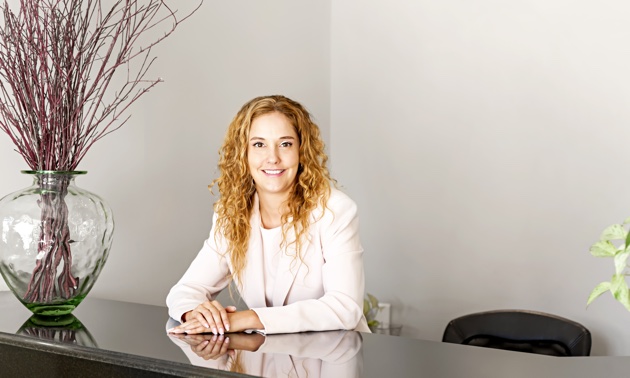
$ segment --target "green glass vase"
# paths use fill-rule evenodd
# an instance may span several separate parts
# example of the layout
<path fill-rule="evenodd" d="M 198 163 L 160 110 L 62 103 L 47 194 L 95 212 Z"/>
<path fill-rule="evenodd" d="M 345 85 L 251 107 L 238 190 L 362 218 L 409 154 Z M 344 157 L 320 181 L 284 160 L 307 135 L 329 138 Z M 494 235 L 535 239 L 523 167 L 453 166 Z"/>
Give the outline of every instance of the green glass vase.
<path fill-rule="evenodd" d="M 87 173 L 83 171 L 62 172 L 58 171 L 21 171 L 33 177 L 33 185 L 8 195 L 0 200 L 0 271 L 7 285 L 18 299 L 31 311 L 38 316 L 59 316 L 71 313 L 85 297 L 94 285 L 107 259 L 112 241 L 114 223 L 111 208 L 97 195 L 74 185 L 75 177 Z"/>

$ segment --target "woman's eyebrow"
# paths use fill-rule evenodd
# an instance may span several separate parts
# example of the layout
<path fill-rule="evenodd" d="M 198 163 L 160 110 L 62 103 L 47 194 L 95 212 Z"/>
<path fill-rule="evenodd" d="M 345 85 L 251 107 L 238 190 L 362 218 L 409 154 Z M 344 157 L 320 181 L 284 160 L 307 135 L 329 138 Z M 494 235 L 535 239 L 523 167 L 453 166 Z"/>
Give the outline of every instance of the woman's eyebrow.
<path fill-rule="evenodd" d="M 279 138 L 281 140 L 295 140 L 295 137 L 291 136 L 284 136 Z M 256 136 L 254 136 L 250 138 L 250 141 L 255 140 L 265 140 L 265 138 Z"/>

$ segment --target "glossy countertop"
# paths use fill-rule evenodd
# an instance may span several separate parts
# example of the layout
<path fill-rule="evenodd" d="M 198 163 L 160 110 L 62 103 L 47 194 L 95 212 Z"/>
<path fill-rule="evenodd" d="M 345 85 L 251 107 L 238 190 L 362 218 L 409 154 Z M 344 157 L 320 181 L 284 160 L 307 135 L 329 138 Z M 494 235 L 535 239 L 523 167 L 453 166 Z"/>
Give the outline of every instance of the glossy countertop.
<path fill-rule="evenodd" d="M 100 299 L 89 297 L 74 311 L 76 320 L 69 326 L 44 326 L 33 323 L 30 312 L 9 292 L 0 293 L 0 376 L 69 376 L 72 372 L 90 370 L 90 377 L 107 376 L 161 377 L 168 376 L 204 376 L 231 377 L 247 375 L 277 377 L 449 377 L 512 377 L 613 377 L 626 376 L 630 370 L 630 357 L 553 357 L 459 345 L 379 334 L 367 334 L 350 331 L 338 331 L 262 336 L 241 334 L 232 336 L 234 343 L 256 341 L 256 351 L 238 350 L 214 358 L 204 359 L 208 354 L 201 344 L 205 339 L 212 340 L 212 335 L 184 338 L 167 334 L 166 330 L 175 323 L 168 315 L 165 307 Z"/>

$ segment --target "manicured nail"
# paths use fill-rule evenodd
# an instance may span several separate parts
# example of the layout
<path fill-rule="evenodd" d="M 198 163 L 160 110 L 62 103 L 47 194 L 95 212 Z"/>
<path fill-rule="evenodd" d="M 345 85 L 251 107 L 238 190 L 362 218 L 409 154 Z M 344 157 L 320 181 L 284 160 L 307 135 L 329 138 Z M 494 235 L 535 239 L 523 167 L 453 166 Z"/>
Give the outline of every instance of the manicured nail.
<path fill-rule="evenodd" d="M 219 334 L 223 335 L 224 333 L 224 329 L 223 328 L 219 328 Z"/>
<path fill-rule="evenodd" d="M 212 329 L 212 333 L 214 333 L 216 335 L 218 333 L 216 328 L 214 326 Z"/>
<path fill-rule="evenodd" d="M 231 330 L 230 329 L 230 325 L 228 324 L 225 325 L 227 331 Z"/>
<path fill-rule="evenodd" d="M 205 328 L 209 328 L 209 325 L 206 323 L 203 324 Z"/>

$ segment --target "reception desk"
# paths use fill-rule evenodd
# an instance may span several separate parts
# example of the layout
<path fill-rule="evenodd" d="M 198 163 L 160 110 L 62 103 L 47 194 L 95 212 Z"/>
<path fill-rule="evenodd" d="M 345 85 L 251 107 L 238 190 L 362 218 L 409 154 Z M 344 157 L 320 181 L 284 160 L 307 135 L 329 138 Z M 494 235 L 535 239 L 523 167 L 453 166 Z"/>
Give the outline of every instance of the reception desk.
<path fill-rule="evenodd" d="M 258 335 L 239 335 L 241 341 L 257 341 L 257 351 L 238 350 L 214 359 L 205 360 L 201 345 L 204 336 L 187 338 L 168 335 L 165 331 L 174 321 L 168 317 L 165 307 L 91 298 L 87 298 L 75 311 L 75 319 L 65 319 L 66 324 L 44 325 L 30 314 L 10 292 L 0 292 L 0 377 L 73 377 L 77 376 L 102 377 L 226 377 L 249 376 L 289 377 L 449 377 L 511 377 L 626 377 L 630 371 L 630 357 L 583 357 L 561 358 L 458 345 L 393 336 L 342 331 L 279 335 L 272 335 L 262 338 Z"/>

